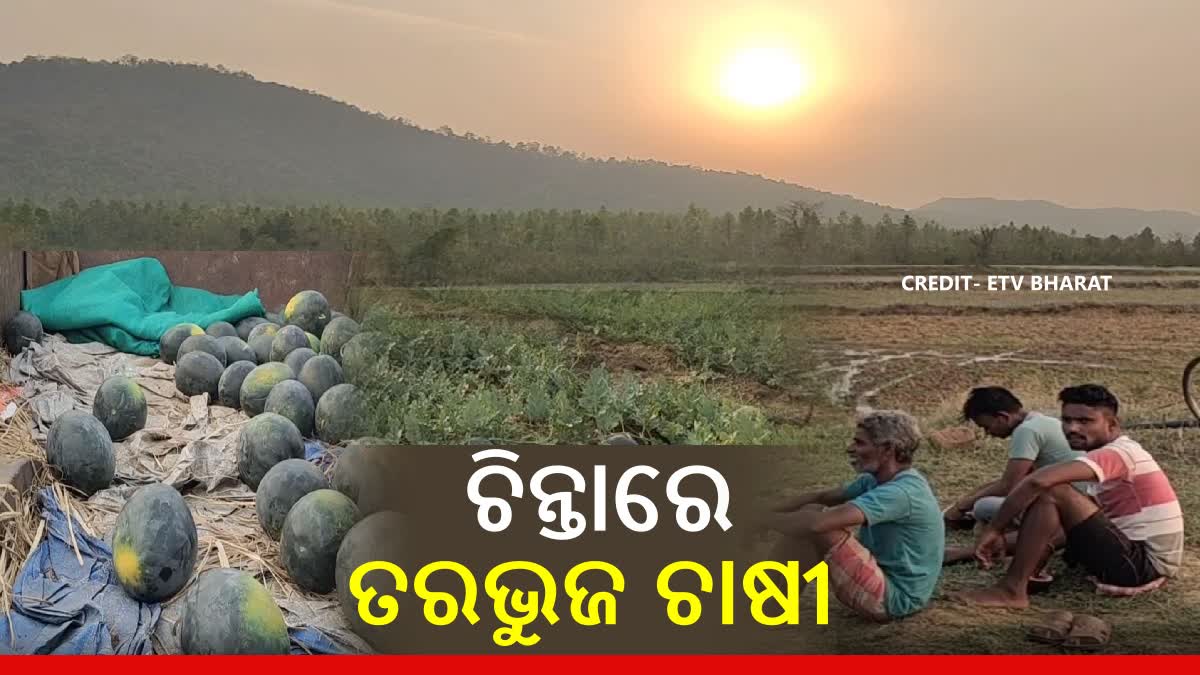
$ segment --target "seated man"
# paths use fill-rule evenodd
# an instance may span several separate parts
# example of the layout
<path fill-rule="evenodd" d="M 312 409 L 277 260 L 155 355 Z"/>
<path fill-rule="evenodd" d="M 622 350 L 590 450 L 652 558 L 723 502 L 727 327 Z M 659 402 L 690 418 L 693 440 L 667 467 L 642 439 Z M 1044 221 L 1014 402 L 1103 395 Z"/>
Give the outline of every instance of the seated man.
<path fill-rule="evenodd" d="M 1117 594 L 1133 594 L 1174 575 L 1180 566 L 1184 542 L 1184 524 L 1179 502 L 1165 473 L 1146 450 L 1120 431 L 1117 399 L 1105 388 L 1096 384 L 1065 388 L 1060 394 L 1062 425 L 1072 448 L 1087 451 L 1083 457 L 1037 470 L 1020 482 L 978 537 L 975 555 L 985 567 L 1004 549 L 1004 528 L 1023 512 L 1013 559 L 1002 582 L 993 587 L 956 594 L 959 599 L 983 606 L 1023 608 L 1028 606 L 1027 582 L 1065 535 L 1065 559 L 1082 565 L 1101 588 Z M 1081 480 L 1099 483 L 1095 502 L 1070 484 Z"/>
<path fill-rule="evenodd" d="M 771 511 L 761 525 L 785 534 L 770 557 L 781 562 L 797 560 L 805 571 L 823 560 L 828 564 L 830 585 L 839 601 L 869 619 L 883 621 L 904 617 L 925 608 L 940 576 L 945 542 L 944 524 L 937 501 L 923 475 L 911 465 L 921 437 L 917 423 L 910 415 L 895 411 L 876 411 L 861 417 L 848 452 L 851 464 L 860 475 L 848 485 L 803 495 Z M 856 539 L 851 529 L 862 526 Z"/>
<path fill-rule="evenodd" d="M 982 428 L 988 435 L 998 438 L 1009 438 L 1009 459 L 1000 478 L 985 484 L 953 503 L 944 513 L 948 525 L 973 521 L 983 523 L 989 522 L 1004 499 L 1021 480 L 1036 469 L 1077 458 L 1083 452 L 1072 449 L 1067 440 L 1058 419 L 1033 411 L 1026 411 L 1020 400 L 1007 389 L 1000 387 L 981 387 L 972 390 L 963 406 L 963 418 Z M 946 554 L 946 563 L 964 562 L 974 557 L 974 547 L 948 547 Z M 1015 541 L 1015 535 L 1009 538 L 1010 547 Z"/>

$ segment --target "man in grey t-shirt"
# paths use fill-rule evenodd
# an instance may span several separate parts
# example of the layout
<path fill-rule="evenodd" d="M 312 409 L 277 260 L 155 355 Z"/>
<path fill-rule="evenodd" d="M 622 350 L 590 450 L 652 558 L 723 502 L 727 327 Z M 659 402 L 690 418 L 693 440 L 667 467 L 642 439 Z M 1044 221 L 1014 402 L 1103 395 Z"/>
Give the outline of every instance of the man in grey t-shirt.
<path fill-rule="evenodd" d="M 1004 471 L 998 479 L 987 483 L 954 502 L 944 513 L 947 524 L 953 526 L 990 521 L 1006 497 L 1019 482 L 1034 470 L 1074 459 L 1083 454 L 1070 447 L 1058 419 L 1037 412 L 1025 410 L 1020 400 L 1007 389 L 1000 387 L 981 387 L 972 390 L 963 406 L 963 417 L 981 427 L 990 436 L 1009 439 L 1009 457 Z M 960 562 L 971 559 L 974 555 L 973 547 L 948 547 L 946 551 L 946 563 Z M 1087 487 L 1076 485 L 1083 492 Z"/>

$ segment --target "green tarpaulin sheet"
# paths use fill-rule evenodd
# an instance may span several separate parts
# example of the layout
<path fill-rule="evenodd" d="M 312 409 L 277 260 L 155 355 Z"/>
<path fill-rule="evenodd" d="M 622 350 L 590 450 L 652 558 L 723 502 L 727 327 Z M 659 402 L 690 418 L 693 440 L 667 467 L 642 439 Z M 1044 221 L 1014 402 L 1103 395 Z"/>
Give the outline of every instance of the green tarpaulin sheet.
<path fill-rule="evenodd" d="M 266 316 L 257 289 L 240 296 L 219 295 L 205 290 L 173 285 L 160 261 L 153 258 L 139 258 L 86 269 L 77 274 L 38 288 L 22 291 L 22 308 L 40 318 L 46 331 L 62 333 L 71 343 L 101 342 L 126 353 L 158 357 L 160 338 L 166 330 L 180 323 L 196 323 L 204 329 L 216 321 L 236 322 L 251 316 Z"/>

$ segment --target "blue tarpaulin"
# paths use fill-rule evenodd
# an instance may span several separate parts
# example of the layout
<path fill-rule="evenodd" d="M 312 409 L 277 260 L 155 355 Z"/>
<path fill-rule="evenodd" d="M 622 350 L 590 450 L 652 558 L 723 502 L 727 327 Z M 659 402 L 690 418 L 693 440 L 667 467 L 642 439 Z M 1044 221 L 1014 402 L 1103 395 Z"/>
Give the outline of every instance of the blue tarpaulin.
<path fill-rule="evenodd" d="M 52 489 L 46 487 L 38 495 L 46 534 L 29 556 L 14 585 L 12 610 L 9 618 L 0 614 L 0 654 L 132 655 L 153 653 L 152 634 L 161 615 L 160 604 L 139 602 L 127 595 L 118 582 L 113 569 L 111 549 L 105 541 L 91 537 L 81 528 L 77 519 L 72 518 L 73 533 L 83 565 L 76 556 L 66 518 Z M 299 627 L 289 629 L 293 654 L 337 654 L 345 651 L 317 629 Z M 320 465 L 326 464 L 331 458 L 319 443 L 307 442 L 306 459 Z"/>

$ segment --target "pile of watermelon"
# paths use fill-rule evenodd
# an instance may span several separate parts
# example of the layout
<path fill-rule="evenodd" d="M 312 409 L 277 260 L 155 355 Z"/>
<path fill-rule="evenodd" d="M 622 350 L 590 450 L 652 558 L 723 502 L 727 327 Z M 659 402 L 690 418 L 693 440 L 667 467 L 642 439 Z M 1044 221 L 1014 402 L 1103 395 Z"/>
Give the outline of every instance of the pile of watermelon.
<path fill-rule="evenodd" d="M 307 591 L 324 594 L 344 591 L 345 548 L 362 549 L 362 522 L 379 500 L 361 487 L 372 466 L 363 456 L 364 402 L 358 388 L 346 380 L 342 365 L 344 353 L 362 357 L 367 336 L 349 316 L 332 311 L 326 298 L 318 291 L 304 290 L 276 312 L 231 324 L 220 321 L 205 328 L 194 324 L 175 325 L 160 338 L 160 359 L 175 366 L 175 388 L 187 398 L 207 394 L 210 404 L 242 410 L 249 418 L 238 437 L 238 478 L 256 492 L 256 511 L 264 533 L 280 543 L 280 560 L 292 581 Z M 195 574 L 199 538 L 192 514 L 181 494 L 169 485 L 157 483 L 139 487 L 123 506 L 112 532 L 114 574 L 124 591 L 142 602 L 163 602 L 181 593 Z M 226 568 L 203 572 L 184 597 L 179 628 L 182 650 L 188 654 L 286 654 L 290 646 L 284 615 L 264 586 L 250 574 Z M 46 458 L 63 483 L 88 496 L 111 486 L 116 472 L 114 445 L 146 426 L 147 402 L 142 389 L 133 378 L 113 375 L 98 390 L 91 414 L 75 410 L 61 416 L 50 426 Z M 335 473 L 333 481 L 305 457 L 305 439 L 317 439 L 331 445 L 346 444 L 351 459 Z M 32 315 L 20 314 L 5 327 L 5 344 L 12 350 L 42 340 L 41 326 Z"/>

